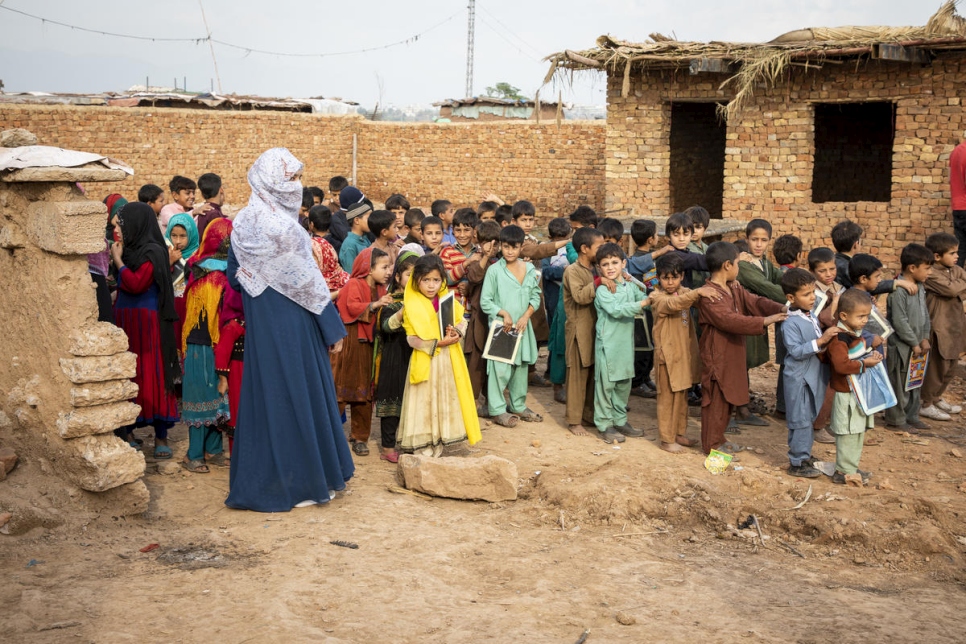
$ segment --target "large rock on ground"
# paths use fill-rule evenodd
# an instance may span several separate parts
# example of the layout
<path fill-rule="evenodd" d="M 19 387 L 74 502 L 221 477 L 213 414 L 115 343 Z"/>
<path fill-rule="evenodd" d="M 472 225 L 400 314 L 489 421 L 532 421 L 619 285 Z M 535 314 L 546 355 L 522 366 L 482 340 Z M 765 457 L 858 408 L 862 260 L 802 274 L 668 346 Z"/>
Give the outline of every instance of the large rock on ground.
<path fill-rule="evenodd" d="M 406 488 L 434 496 L 470 500 L 483 500 L 493 502 L 517 499 L 517 469 L 514 462 L 492 455 L 475 458 L 445 457 L 435 458 L 412 455 L 401 455 L 398 465 L 399 472 Z"/>

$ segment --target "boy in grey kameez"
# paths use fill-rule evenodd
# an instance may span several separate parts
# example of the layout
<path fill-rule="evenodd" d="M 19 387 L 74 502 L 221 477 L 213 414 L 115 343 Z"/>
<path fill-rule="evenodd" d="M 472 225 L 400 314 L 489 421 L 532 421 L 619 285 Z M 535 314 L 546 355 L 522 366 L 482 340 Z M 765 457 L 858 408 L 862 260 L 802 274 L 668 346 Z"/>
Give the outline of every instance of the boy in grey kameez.
<path fill-rule="evenodd" d="M 917 357 L 930 350 L 929 338 L 931 329 L 924 288 L 920 287 L 916 295 L 911 295 L 901 288 L 888 296 L 887 317 L 895 332 L 888 339 L 888 353 L 887 368 L 889 379 L 897 398 L 897 405 L 884 411 L 887 427 L 896 431 L 908 431 L 913 434 L 930 427 L 919 419 L 920 403 L 920 388 L 905 391 L 906 379 L 912 357 Z M 928 278 L 934 255 L 924 246 L 917 244 L 909 244 L 902 250 L 900 258 L 903 279 L 922 285 Z"/>

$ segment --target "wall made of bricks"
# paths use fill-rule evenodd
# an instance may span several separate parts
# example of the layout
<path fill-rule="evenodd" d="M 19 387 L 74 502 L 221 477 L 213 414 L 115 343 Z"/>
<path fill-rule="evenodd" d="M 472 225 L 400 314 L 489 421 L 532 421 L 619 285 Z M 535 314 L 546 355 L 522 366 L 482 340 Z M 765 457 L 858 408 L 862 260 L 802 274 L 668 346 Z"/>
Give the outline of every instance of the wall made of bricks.
<path fill-rule="evenodd" d="M 132 200 L 141 184 L 154 183 L 164 188 L 176 173 L 196 179 L 206 171 L 222 175 L 229 203 L 241 208 L 248 200 L 247 170 L 260 153 L 272 147 L 288 147 L 305 165 L 303 184 L 326 187 L 329 177 L 336 175 L 352 176 L 354 134 L 356 138 L 357 185 L 374 201 L 382 201 L 395 191 L 405 194 L 413 204 L 426 207 L 435 199 L 446 198 L 460 205 L 478 205 L 484 192 L 495 192 L 508 201 L 527 198 L 536 204 L 539 216 L 567 213 L 583 203 L 599 209 L 604 199 L 604 122 L 527 123 L 492 122 L 467 124 L 397 123 L 370 122 L 358 117 L 337 117 L 281 112 L 233 112 L 172 109 L 22 105 L 0 105 L 0 129 L 24 128 L 36 133 L 42 144 L 99 153 L 119 159 L 133 167 L 136 175 L 120 183 L 97 185 L 98 195 L 116 190 Z"/>
<path fill-rule="evenodd" d="M 768 89 L 759 86 L 744 111 L 728 125 L 722 216 L 743 219 L 762 216 L 774 223 L 776 236 L 788 233 L 800 235 L 808 248 L 831 244 L 828 231 L 841 218 L 852 218 L 865 228 L 865 248 L 879 255 L 889 269 L 898 269 L 898 253 L 907 242 L 922 242 L 928 233 L 951 229 L 948 180 L 948 155 L 961 140 L 966 121 L 960 103 L 959 88 L 966 79 L 966 66 L 952 54 L 941 54 L 928 66 L 872 60 L 814 69 L 790 68 L 780 86 Z M 622 73 L 608 79 L 607 190 L 606 209 L 633 208 L 635 215 L 667 215 L 670 211 L 670 103 L 675 100 L 729 100 L 732 94 L 719 88 L 727 76 L 719 74 L 690 75 L 687 70 L 633 73 L 628 97 L 621 97 Z M 885 101 L 896 103 L 895 133 L 892 147 L 891 200 L 813 203 L 812 184 L 815 150 L 814 103 Z"/>

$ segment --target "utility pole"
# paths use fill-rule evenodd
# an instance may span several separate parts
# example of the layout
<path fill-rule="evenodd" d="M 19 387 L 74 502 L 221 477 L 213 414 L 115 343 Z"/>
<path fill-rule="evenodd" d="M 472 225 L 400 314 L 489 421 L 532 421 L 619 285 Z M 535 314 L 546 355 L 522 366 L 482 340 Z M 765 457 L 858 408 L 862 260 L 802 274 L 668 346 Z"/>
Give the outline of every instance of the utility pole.
<path fill-rule="evenodd" d="M 475 26 L 475 0 L 468 0 L 468 19 L 467 52 L 466 83 L 465 98 L 473 97 L 474 48 Z"/>

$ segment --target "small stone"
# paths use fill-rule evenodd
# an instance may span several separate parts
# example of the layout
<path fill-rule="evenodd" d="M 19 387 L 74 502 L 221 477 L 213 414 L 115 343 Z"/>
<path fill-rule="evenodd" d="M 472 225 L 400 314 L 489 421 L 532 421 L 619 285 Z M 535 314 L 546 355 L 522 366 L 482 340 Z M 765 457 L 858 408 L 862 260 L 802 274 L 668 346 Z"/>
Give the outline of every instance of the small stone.
<path fill-rule="evenodd" d="M 761 448 L 754 448 L 754 450 L 753 450 L 755 454 L 760 455 L 764 454 L 764 450 Z"/>
<path fill-rule="evenodd" d="M 3 130 L 0 134 L 0 147 L 6 148 L 10 148 L 30 146 L 34 146 L 38 144 L 38 139 L 36 135 L 26 129 L 18 128 Z"/>
<path fill-rule="evenodd" d="M 856 473 L 854 474 L 849 474 L 845 475 L 845 482 L 847 486 L 854 487 L 863 487 L 863 482 L 860 474 Z"/>
<path fill-rule="evenodd" d="M 619 624 L 628 626 L 636 624 L 637 620 L 634 616 L 621 611 L 616 614 L 616 620 Z"/>
<path fill-rule="evenodd" d="M 888 479 L 884 479 L 876 485 L 876 489 L 881 490 L 893 490 L 895 489 Z"/>
<path fill-rule="evenodd" d="M 853 559 L 853 563 L 857 565 L 864 565 L 868 562 L 863 558 L 859 557 L 857 557 Z"/>
<path fill-rule="evenodd" d="M 174 462 L 170 461 L 162 461 L 157 464 L 157 470 L 159 474 L 166 475 L 172 475 L 176 474 L 180 471 L 181 467 L 179 463 Z"/>
<path fill-rule="evenodd" d="M 13 515 L 9 512 L 0 513 L 0 529 L 4 526 L 9 522 Z"/>
<path fill-rule="evenodd" d="M 18 458 L 14 450 L 8 447 L 0 448 L 0 468 L 4 476 L 13 470 L 16 465 Z"/>
<path fill-rule="evenodd" d="M 962 451 L 954 448 L 950 450 L 949 454 L 954 457 L 956 458 L 960 458 L 964 457 Z"/>
<path fill-rule="evenodd" d="M 532 447 L 536 448 L 540 448 L 542 444 L 540 440 L 538 439 L 534 439 L 531 443 Z"/>

